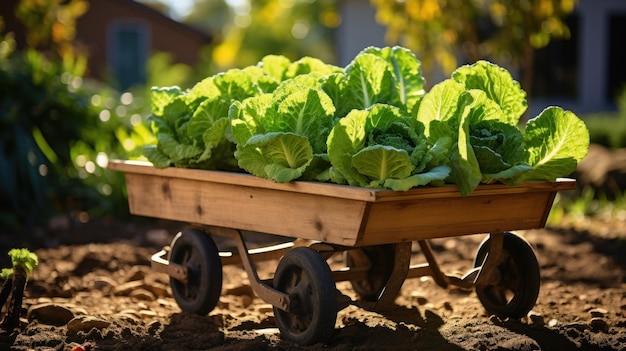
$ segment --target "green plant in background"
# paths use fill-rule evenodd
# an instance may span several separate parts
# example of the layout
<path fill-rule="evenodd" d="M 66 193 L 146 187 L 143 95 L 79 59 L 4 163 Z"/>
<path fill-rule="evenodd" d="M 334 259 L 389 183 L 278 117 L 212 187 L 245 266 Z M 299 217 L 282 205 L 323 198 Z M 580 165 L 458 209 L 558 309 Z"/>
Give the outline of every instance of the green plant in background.
<path fill-rule="evenodd" d="M 24 290 L 29 276 L 38 265 L 38 258 L 36 254 L 24 248 L 20 249 L 11 249 L 8 253 L 11 259 L 12 267 L 3 269 L 0 273 L 0 280 L 4 280 L 0 294 L 0 310 L 4 310 L 6 304 L 6 314 L 4 315 L 0 324 L 0 335 L 6 334 L 11 335 L 15 330 L 19 329 L 19 321 L 22 305 Z"/>
<path fill-rule="evenodd" d="M 592 218 L 606 219 L 622 221 L 626 216 L 626 192 L 612 194 L 614 198 L 608 199 L 605 193 L 596 191 L 592 186 L 586 186 L 581 189 L 570 193 L 558 193 L 547 220 L 547 226 L 561 226 L 566 223 L 574 221 Z"/>
<path fill-rule="evenodd" d="M 29 49 L 15 53 L 15 42 L 10 33 L 0 35 L 0 194 L 0 223 L 12 227 L 44 224 L 51 216 L 71 214 L 76 220 L 85 221 L 94 216 L 107 215 L 128 216 L 124 175 L 106 170 L 108 160 L 112 158 L 125 159 L 140 156 L 143 145 L 154 142 L 154 138 L 146 126 L 145 119 L 150 109 L 149 90 L 142 86 L 134 87 L 129 91 L 119 92 L 104 84 L 83 78 L 88 58 L 74 48 L 75 20 L 86 11 L 88 4 L 85 0 L 62 1 L 48 0 L 39 2 L 19 1 L 15 16 L 27 27 Z M 172 57 L 164 53 L 155 53 L 148 62 L 150 84 L 186 84 L 194 73 L 189 66 L 172 64 Z"/>
<path fill-rule="evenodd" d="M 626 88 L 624 88 L 616 99 L 616 103 L 618 110 L 613 112 L 590 114 L 583 117 L 588 127 L 590 134 L 591 143 L 599 144 L 612 149 L 622 148 L 626 147 Z"/>
<path fill-rule="evenodd" d="M 80 54 L 73 42 L 76 32 L 76 20 L 88 10 L 88 1 L 84 0 L 47 0 L 43 1 L 19 1 L 15 6 L 15 16 L 27 29 L 26 40 L 30 48 L 49 48 L 51 53 L 60 58 L 80 57 Z"/>
<path fill-rule="evenodd" d="M 209 61 L 213 67 L 213 72 L 206 73 L 202 76 L 236 67 L 242 67 L 254 64 L 262 57 L 271 54 L 281 54 L 293 60 L 306 56 L 315 56 L 326 62 L 336 62 L 332 32 L 342 22 L 336 0 L 292 0 L 288 1 L 280 0 L 235 1 L 215 0 L 195 0 L 191 11 L 184 21 L 186 23 L 214 34 L 221 39 L 211 52 Z"/>
<path fill-rule="evenodd" d="M 32 50 L 21 54 L 16 54 L 0 62 L 0 188 L 5 196 L 0 200 L 3 222 L 29 222 L 33 219 L 49 214 L 52 207 L 48 200 L 49 195 L 62 195 L 48 193 L 57 189 L 61 192 L 70 189 L 71 181 L 66 175 L 63 169 L 70 163 L 68 142 L 79 137 L 79 130 L 92 113 L 88 113 L 88 98 L 76 92 L 76 85 L 80 82 L 60 65 L 47 60 L 42 54 Z"/>
<path fill-rule="evenodd" d="M 0 190 L 3 195 L 0 201 L 0 222 L 13 226 L 25 224 L 39 224 L 55 214 L 76 212 L 86 214 L 89 209 L 97 213 L 125 214 L 126 205 L 122 176 L 104 169 L 109 158 L 124 158 L 132 156 L 132 151 L 143 143 L 144 136 L 150 138 L 149 133 L 142 133 L 142 110 L 144 105 L 141 99 L 134 99 L 132 93 L 120 94 L 109 88 L 85 82 L 80 75 L 83 65 L 81 61 L 47 59 L 44 54 L 33 50 L 20 53 L 15 53 L 0 62 Z"/>

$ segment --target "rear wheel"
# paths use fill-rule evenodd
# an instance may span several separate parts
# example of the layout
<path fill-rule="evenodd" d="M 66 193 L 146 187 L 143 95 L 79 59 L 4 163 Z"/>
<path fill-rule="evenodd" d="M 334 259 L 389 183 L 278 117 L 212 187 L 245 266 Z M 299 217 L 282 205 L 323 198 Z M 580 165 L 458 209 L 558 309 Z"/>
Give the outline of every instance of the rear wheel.
<path fill-rule="evenodd" d="M 218 250 L 214 242 L 207 233 L 195 230 L 186 230 L 176 235 L 172 242 L 169 261 L 186 267 L 188 271 L 187 283 L 170 277 L 170 283 L 175 300 L 182 311 L 202 315 L 206 315 L 215 308 L 220 297 L 222 286 L 222 267 Z"/>
<path fill-rule="evenodd" d="M 362 264 L 369 264 L 370 268 L 366 278 L 350 281 L 353 289 L 362 301 L 376 302 L 384 289 L 392 273 L 395 260 L 395 254 L 396 244 L 387 244 L 382 245 L 369 246 L 346 251 L 344 260 L 346 265 L 351 268 L 358 268 Z M 369 262 L 360 262 L 364 257 Z"/>
<path fill-rule="evenodd" d="M 301 345 L 309 345 L 320 342 L 325 342 L 332 336 L 337 316 L 337 292 L 331 270 L 322 256 L 316 251 L 307 247 L 298 247 L 287 252 L 280 261 L 277 267 L 273 282 L 275 289 L 288 294 L 290 299 L 290 311 L 286 312 L 274 306 L 274 312 L 276 323 L 284 339 L 295 342 Z"/>
<path fill-rule="evenodd" d="M 476 292 L 480 301 L 488 313 L 501 317 L 520 318 L 525 316 L 535 304 L 540 291 L 540 268 L 534 251 L 530 244 L 520 236 L 508 232 L 504 233 L 502 253 L 496 271 L 496 279 L 492 279 L 487 286 L 476 286 Z M 480 245 L 475 258 L 474 267 L 481 266 L 488 254 L 491 240 L 487 238 Z"/>

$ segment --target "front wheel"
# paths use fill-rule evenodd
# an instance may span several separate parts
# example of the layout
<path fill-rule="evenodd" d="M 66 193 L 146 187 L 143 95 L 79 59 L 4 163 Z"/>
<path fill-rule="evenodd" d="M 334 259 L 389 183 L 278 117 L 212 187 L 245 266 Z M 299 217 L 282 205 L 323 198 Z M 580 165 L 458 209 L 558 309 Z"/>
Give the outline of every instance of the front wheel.
<path fill-rule="evenodd" d="M 307 247 L 297 247 L 286 253 L 278 264 L 273 281 L 275 289 L 288 294 L 290 299 L 290 311 L 286 312 L 274 306 L 274 312 L 276 323 L 284 339 L 295 342 L 301 345 L 309 345 L 326 341 L 332 336 L 337 316 L 337 294 L 334 280 L 330 268 L 322 256 L 316 251 Z"/>
<path fill-rule="evenodd" d="M 485 286 L 476 286 L 476 291 L 478 298 L 488 313 L 501 317 L 522 318 L 530 311 L 535 304 L 539 294 L 540 286 L 540 268 L 534 251 L 530 244 L 520 236 L 508 232 L 504 234 L 502 252 L 496 271 L 497 279 L 491 281 Z M 491 240 L 487 238 L 480 245 L 475 258 L 474 267 L 480 267 L 488 254 Z"/>

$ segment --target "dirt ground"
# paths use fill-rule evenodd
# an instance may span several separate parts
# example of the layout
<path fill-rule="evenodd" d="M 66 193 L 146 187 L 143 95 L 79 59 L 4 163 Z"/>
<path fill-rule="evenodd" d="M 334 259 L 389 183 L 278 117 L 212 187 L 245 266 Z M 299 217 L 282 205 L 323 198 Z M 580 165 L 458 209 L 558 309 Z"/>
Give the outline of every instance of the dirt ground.
<path fill-rule="evenodd" d="M 225 266 L 222 294 L 217 307 L 207 317 L 181 313 L 172 296 L 168 276 L 150 269 L 150 256 L 170 241 L 180 223 L 147 223 L 141 220 L 125 222 L 74 223 L 55 237 L 49 233 L 38 237 L 49 244 L 66 243 L 56 247 L 36 250 L 41 262 L 28 283 L 24 305 L 23 328 L 10 347 L 10 341 L 0 345 L 1 350 L 296 350 L 626 350 L 626 218 L 613 218 L 607 221 L 583 219 L 553 228 L 517 232 L 535 247 L 541 271 L 541 291 L 536 305 L 526 318 L 502 320 L 486 314 L 475 293 L 456 289 L 442 289 L 429 277 L 406 279 L 394 308 L 383 313 L 372 312 L 352 305 L 339 312 L 334 332 L 328 343 L 305 347 L 283 340 L 276 326 L 271 306 L 253 295 L 243 268 L 236 265 Z M 465 272 L 471 268 L 477 247 L 484 235 L 432 240 L 432 247 L 444 272 Z M 271 276 L 277 262 L 269 261 L 258 266 L 260 276 Z M 349 282 L 339 282 L 336 288 L 350 297 L 356 298 Z M 415 245 L 412 261 L 425 262 L 419 248 Z M 328 260 L 333 266 L 343 261 L 337 255 Z"/>

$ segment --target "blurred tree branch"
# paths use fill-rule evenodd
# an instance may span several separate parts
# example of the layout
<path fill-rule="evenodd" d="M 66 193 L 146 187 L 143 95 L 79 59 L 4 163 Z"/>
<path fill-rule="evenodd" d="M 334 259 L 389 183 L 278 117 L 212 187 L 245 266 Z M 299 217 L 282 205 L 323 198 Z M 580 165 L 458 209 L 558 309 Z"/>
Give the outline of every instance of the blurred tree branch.
<path fill-rule="evenodd" d="M 376 9 L 377 21 L 387 27 L 387 38 L 390 42 L 408 47 L 421 58 L 426 69 L 432 70 L 437 64 L 448 75 L 458 66 L 459 57 L 462 61 L 474 62 L 480 59 L 491 59 L 504 66 L 517 66 L 520 71 L 522 88 L 530 95 L 535 50 L 547 46 L 553 38 L 566 39 L 571 35 L 563 19 L 574 10 L 577 0 L 471 0 L 465 1 L 443 0 L 370 0 Z"/>

